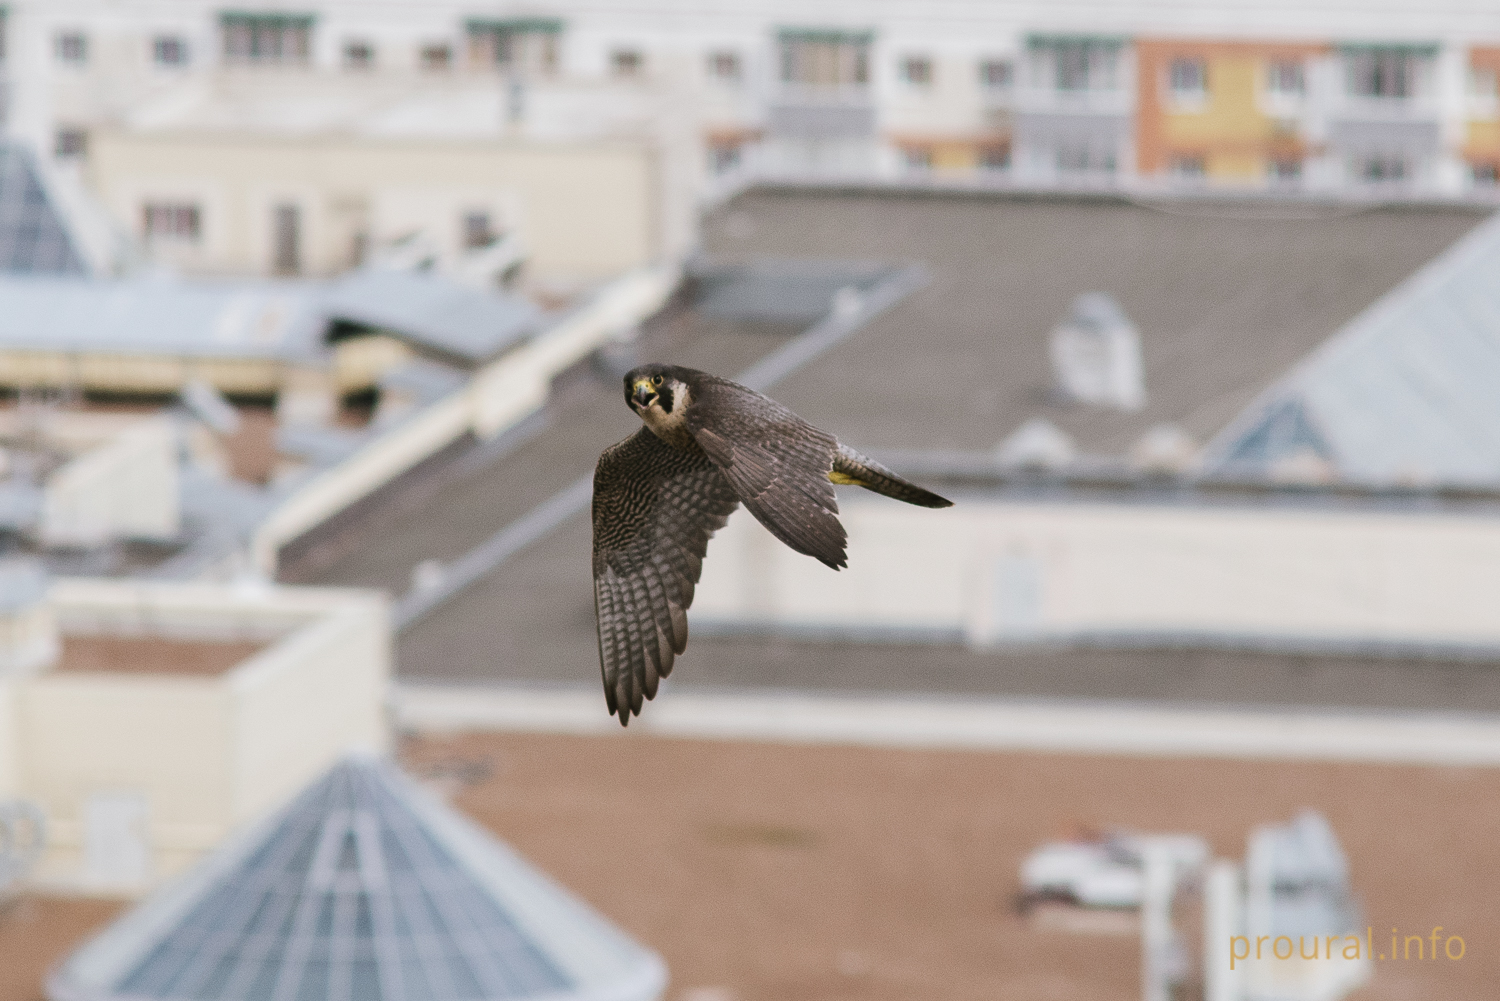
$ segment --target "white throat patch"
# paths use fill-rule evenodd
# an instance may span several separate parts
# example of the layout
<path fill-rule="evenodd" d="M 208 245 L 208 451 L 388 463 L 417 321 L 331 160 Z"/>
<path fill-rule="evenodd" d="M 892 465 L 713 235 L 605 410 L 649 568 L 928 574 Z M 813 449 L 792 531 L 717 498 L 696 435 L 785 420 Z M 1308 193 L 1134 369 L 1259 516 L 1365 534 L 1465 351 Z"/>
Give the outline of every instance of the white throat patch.
<path fill-rule="evenodd" d="M 662 409 L 660 397 L 653 399 L 649 405 L 638 412 L 646 425 L 663 440 L 671 444 L 683 444 L 690 434 L 685 425 L 685 414 L 692 401 L 690 390 L 686 384 L 674 379 L 667 382 L 662 388 L 672 396 L 672 409 L 670 413 Z"/>

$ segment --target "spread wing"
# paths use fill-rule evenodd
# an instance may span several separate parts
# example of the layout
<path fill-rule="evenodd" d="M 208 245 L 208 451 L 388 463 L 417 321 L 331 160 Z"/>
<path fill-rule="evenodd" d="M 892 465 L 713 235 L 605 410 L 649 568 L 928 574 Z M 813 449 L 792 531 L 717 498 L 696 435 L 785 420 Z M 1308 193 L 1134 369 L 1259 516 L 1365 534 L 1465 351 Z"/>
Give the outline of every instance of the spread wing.
<path fill-rule="evenodd" d="M 672 449 L 645 427 L 604 452 L 595 470 L 593 502 L 593 569 L 600 662 L 607 704 L 624 726 L 656 692 L 659 680 L 670 673 L 676 655 L 684 651 L 688 633 L 686 611 L 690 607 L 709 537 L 725 523 L 739 501 L 724 474 L 702 452 Z"/>
<path fill-rule="evenodd" d="M 847 566 L 845 551 L 847 536 L 839 518 L 833 485 L 828 478 L 840 445 L 833 436 L 803 421 L 788 409 L 750 389 L 720 380 L 706 387 L 687 412 L 687 421 L 697 443 L 722 471 L 735 492 L 762 525 L 793 550 L 811 556 L 835 569 Z"/>

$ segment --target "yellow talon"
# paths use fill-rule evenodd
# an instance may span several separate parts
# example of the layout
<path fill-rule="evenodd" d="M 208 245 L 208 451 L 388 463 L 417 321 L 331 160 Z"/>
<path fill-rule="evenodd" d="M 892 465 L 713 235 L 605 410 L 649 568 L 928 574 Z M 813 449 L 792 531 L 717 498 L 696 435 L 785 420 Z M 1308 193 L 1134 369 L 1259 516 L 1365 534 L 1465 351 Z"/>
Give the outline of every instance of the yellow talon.
<path fill-rule="evenodd" d="M 835 470 L 831 470 L 828 474 L 829 481 L 835 484 L 844 485 L 854 485 L 865 486 L 864 481 L 856 479 L 842 472 Z"/>

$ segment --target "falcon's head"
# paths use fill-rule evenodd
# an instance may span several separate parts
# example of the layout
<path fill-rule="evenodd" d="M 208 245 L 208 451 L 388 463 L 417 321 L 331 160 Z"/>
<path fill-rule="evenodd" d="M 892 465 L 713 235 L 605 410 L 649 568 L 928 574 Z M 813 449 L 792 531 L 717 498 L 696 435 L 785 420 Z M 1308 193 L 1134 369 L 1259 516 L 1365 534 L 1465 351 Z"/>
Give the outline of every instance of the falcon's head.
<path fill-rule="evenodd" d="M 692 400 L 689 384 L 682 378 L 684 371 L 672 366 L 657 364 L 647 364 L 633 369 L 624 376 L 624 391 L 627 404 L 649 425 L 656 426 L 658 422 L 675 424 L 681 420 L 683 413 Z"/>

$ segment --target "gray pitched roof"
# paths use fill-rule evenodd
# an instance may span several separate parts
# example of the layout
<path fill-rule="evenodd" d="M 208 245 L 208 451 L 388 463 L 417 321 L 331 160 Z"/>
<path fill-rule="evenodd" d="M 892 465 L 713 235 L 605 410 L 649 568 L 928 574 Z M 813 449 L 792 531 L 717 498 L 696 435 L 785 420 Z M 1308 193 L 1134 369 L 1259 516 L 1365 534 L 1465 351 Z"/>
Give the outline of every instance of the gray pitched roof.
<path fill-rule="evenodd" d="M 157 354 L 191 357 L 310 358 L 320 353 L 324 322 L 306 284 L 278 282 L 190 283 L 167 279 L 97 280 L 75 276 L 0 275 L 0 348 L 45 351 Z"/>
<path fill-rule="evenodd" d="M 100 281 L 77 274 L 21 275 L 0 273 L 0 348 L 44 351 L 307 360 L 325 353 L 324 338 L 330 323 L 348 323 L 385 331 L 422 349 L 476 363 L 535 332 L 541 311 L 521 297 L 472 290 L 434 276 L 386 272 L 377 274 L 358 273 L 331 283 L 311 281 L 188 281 L 165 277 Z"/>
<path fill-rule="evenodd" d="M 0 143 L 0 272 L 71 274 L 83 275 L 88 270 L 72 238 L 61 214 L 49 198 L 42 184 L 30 153 L 15 143 Z"/>
<path fill-rule="evenodd" d="M 331 318 L 391 332 L 423 348 L 472 363 L 483 361 L 533 332 L 542 317 L 539 309 L 520 296 L 504 295 L 472 289 L 422 273 L 367 269 L 350 273 L 333 284 L 323 298 L 323 308 Z"/>
<path fill-rule="evenodd" d="M 460 815 L 415 787 L 393 767 L 372 758 L 351 757 L 338 765 L 257 830 L 218 850 L 189 874 L 124 916 L 72 955 L 47 982 L 52 1001 L 486 1001 L 497 999 L 644 1001 L 659 995 L 666 981 L 663 963 Z"/>
<path fill-rule="evenodd" d="M 1208 453 L 1211 468 L 1243 474 L 1274 470 L 1279 463 L 1309 456 L 1326 464 L 1337 479 L 1378 485 L 1404 483 L 1494 487 L 1500 484 L 1500 259 L 1500 218 L 1497 214 L 1348 323 L 1267 390 L 1211 443 Z"/>

